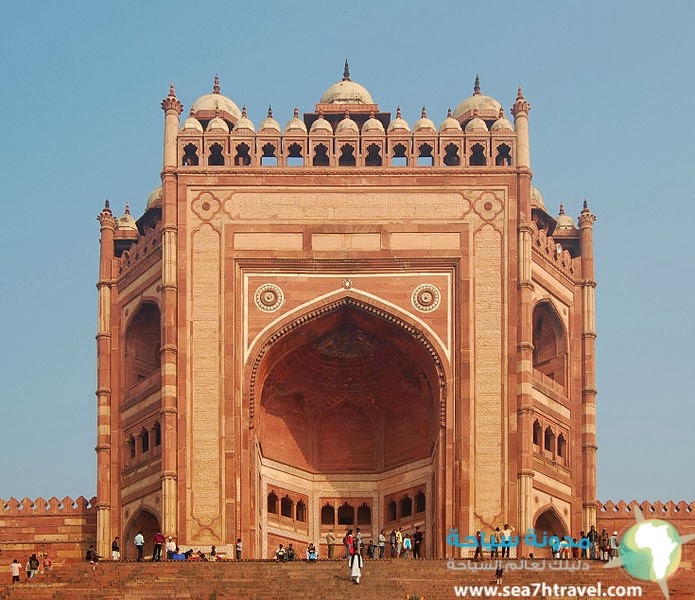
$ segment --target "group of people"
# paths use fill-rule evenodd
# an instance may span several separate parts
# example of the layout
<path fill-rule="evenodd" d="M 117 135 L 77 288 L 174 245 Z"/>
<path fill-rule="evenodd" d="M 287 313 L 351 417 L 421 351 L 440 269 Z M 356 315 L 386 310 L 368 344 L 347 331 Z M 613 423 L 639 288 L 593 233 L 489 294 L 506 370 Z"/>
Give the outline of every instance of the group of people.
<path fill-rule="evenodd" d="M 197 552 L 192 549 L 182 552 L 171 535 L 167 538 L 159 531 L 154 534 L 153 540 L 154 544 L 152 558 L 152 562 L 161 562 L 164 551 L 167 560 L 218 560 L 217 548 L 213 545 L 208 555 L 199 550 Z M 133 539 L 137 554 L 137 562 L 143 562 L 145 539 L 143 533 L 140 529 Z M 122 548 L 119 535 L 112 540 L 111 557 L 114 562 L 121 559 Z M 235 556 L 238 561 L 242 558 L 242 539 L 238 537 L 235 546 Z M 94 547 L 90 545 L 86 559 L 92 562 L 98 561 Z"/>
<path fill-rule="evenodd" d="M 425 538 L 417 525 L 413 534 L 403 532 L 402 528 L 393 529 L 387 539 L 386 529 L 382 529 L 379 533 L 376 544 L 372 538 L 366 545 L 359 527 L 354 530 L 348 529 L 345 534 L 342 541 L 345 550 L 344 557 L 349 557 L 351 554 L 350 550 L 353 544 L 357 546 L 359 555 L 363 556 L 366 548 L 367 558 L 375 558 L 384 559 L 386 555 L 386 548 L 388 542 L 391 558 L 418 558 L 422 558 L 422 545 Z M 331 528 L 326 535 L 326 542 L 328 550 L 328 558 L 332 560 L 335 556 L 336 536 Z"/>
<path fill-rule="evenodd" d="M 593 560 L 600 560 L 606 562 L 617 557 L 619 553 L 620 543 L 617 530 L 610 535 L 605 527 L 599 534 L 594 525 L 592 525 L 586 534 L 583 530 L 580 535 L 581 540 L 587 539 L 589 543 L 582 546 L 588 546 L 588 554 L 586 548 L 582 547 L 581 554 L 581 558 L 589 558 Z"/>
<path fill-rule="evenodd" d="M 27 580 L 35 577 L 39 573 L 41 568 L 46 572 L 50 571 L 52 563 L 47 553 L 43 553 L 42 558 L 40 560 L 36 553 L 34 553 L 26 559 L 26 576 Z M 20 561 L 15 558 L 9 567 L 12 577 L 12 583 L 16 583 L 20 582 L 20 577 L 22 570 L 24 567 Z"/>
<path fill-rule="evenodd" d="M 289 543 L 286 548 L 281 542 L 275 552 L 275 559 L 279 562 L 285 562 L 299 560 L 296 550 L 294 548 L 292 543 Z M 318 550 L 313 543 L 309 543 L 305 553 L 305 557 L 308 562 L 315 562 L 318 558 Z"/>

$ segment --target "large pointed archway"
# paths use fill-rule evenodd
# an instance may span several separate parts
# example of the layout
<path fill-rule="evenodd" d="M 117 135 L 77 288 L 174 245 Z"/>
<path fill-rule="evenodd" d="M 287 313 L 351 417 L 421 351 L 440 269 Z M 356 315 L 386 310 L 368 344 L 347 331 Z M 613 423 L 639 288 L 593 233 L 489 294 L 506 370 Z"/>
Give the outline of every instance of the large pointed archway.
<path fill-rule="evenodd" d="M 348 297 L 311 316 L 303 315 L 273 340 L 257 363 L 252 436 L 257 472 L 257 512 L 260 556 L 270 556 L 278 543 L 322 542 L 330 528 L 340 540 L 346 528 L 360 527 L 365 539 L 377 539 L 380 529 L 430 530 L 436 517 L 438 467 L 441 460 L 441 425 L 444 382 L 441 364 L 434 350 L 422 333 L 394 315 Z"/>

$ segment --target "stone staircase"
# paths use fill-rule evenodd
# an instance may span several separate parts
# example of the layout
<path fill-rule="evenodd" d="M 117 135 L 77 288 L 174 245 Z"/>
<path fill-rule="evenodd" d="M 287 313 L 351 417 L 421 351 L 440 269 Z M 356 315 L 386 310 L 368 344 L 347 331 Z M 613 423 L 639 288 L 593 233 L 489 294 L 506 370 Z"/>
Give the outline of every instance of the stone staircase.
<path fill-rule="evenodd" d="M 356 586 L 350 580 L 346 561 L 320 561 L 311 564 L 304 561 L 278 564 L 272 561 L 186 562 L 142 563 L 131 562 L 71 563 L 29 581 L 11 585 L 8 568 L 0 584 L 0 600 L 112 600 L 121 599 L 144 600 L 169 599 L 204 600 L 343 600 L 351 596 L 363 600 L 404 600 L 415 593 L 425 600 L 450 600 L 457 597 L 453 586 L 494 584 L 494 571 L 451 570 L 447 560 L 366 560 L 360 587 Z M 642 598 L 659 600 L 664 597 L 656 584 L 634 580 L 621 568 L 606 569 L 599 563 L 591 563 L 589 570 L 506 570 L 503 585 L 530 585 L 534 583 L 592 585 L 600 581 L 605 592 L 608 585 L 642 586 Z M 675 575 L 668 580 L 671 600 L 695 599 L 695 575 L 690 561 L 684 561 Z M 530 597 L 561 599 L 568 596 L 538 594 Z M 491 598 L 483 593 L 477 598 Z"/>

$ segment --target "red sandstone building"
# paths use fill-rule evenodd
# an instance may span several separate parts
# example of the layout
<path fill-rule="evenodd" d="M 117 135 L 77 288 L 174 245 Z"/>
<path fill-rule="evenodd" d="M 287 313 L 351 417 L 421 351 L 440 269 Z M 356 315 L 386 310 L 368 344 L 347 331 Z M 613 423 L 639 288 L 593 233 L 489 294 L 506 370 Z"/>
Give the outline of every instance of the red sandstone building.
<path fill-rule="evenodd" d="M 424 111 L 411 127 L 401 114 L 383 111 L 365 88 L 350 79 L 347 64 L 343 79 L 326 90 L 311 113 L 295 112 L 283 129 L 270 113 L 257 127 L 218 86 L 194 102 L 186 119 L 173 87 L 164 102 L 164 157 L 161 188 L 151 194 L 144 215 L 115 218 L 108 204 L 98 217 L 101 225 L 98 321 L 97 552 L 106 556 L 115 534 L 130 542 L 139 528 L 149 540 L 158 528 L 186 546 L 229 548 L 241 536 L 246 557 L 269 557 L 279 542 L 322 542 L 331 527 L 340 539 L 346 527 L 360 527 L 366 539 L 398 527 L 425 531 L 426 556 L 450 556 L 445 537 L 452 526 L 464 534 L 505 524 L 574 535 L 596 521 L 595 341 L 592 215 L 585 203 L 577 222 L 566 214 L 551 216 L 531 182 L 528 103 L 519 89 L 508 120 L 499 102 L 475 89 L 437 127 Z"/>

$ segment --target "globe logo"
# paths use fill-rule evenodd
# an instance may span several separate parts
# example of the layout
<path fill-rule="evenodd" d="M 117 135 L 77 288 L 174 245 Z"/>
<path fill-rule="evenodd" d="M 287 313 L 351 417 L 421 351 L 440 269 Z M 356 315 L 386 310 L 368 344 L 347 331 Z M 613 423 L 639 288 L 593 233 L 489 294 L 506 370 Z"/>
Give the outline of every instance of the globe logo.
<path fill-rule="evenodd" d="M 620 543 L 619 556 L 611 560 L 604 566 L 608 568 L 623 566 L 629 574 L 640 580 L 656 582 L 667 600 L 669 599 L 669 592 L 666 579 L 678 569 L 681 559 L 681 545 L 695 539 L 695 533 L 681 537 L 673 525 L 666 521 L 658 519 L 645 519 L 640 509 L 635 506 L 635 516 L 636 522 L 624 535 Z"/>
<path fill-rule="evenodd" d="M 622 564 L 627 571 L 634 577 L 641 580 L 647 580 L 655 582 L 665 579 L 674 573 L 680 564 L 681 556 L 681 544 L 680 537 L 676 529 L 668 522 L 656 519 L 650 519 L 634 525 L 626 532 L 620 544 L 620 552 Z"/>

